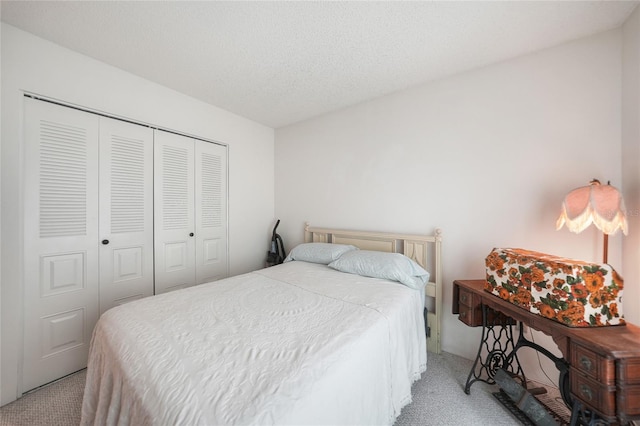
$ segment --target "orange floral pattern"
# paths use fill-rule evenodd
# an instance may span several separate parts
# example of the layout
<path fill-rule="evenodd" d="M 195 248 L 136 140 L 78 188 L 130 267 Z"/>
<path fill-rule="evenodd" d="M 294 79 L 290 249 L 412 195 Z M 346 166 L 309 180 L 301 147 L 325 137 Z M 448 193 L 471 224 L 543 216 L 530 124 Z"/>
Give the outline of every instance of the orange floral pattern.
<path fill-rule="evenodd" d="M 607 264 L 596 264 L 520 249 L 494 249 L 486 259 L 487 282 L 484 289 L 518 306 L 571 327 L 585 327 L 619 325 L 626 324 L 622 312 L 622 292 L 624 285 L 622 277 Z"/>

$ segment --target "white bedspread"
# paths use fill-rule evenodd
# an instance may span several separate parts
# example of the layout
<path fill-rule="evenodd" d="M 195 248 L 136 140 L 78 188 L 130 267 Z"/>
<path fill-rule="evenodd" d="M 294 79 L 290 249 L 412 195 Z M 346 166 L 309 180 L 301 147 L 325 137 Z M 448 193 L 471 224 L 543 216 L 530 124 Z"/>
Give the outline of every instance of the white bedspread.
<path fill-rule="evenodd" d="M 392 424 L 403 406 L 411 401 L 411 385 L 426 368 L 426 346 L 421 294 L 398 283 L 341 273 L 322 265 L 299 262 L 289 263 L 231 278 L 145 299 L 114 308 L 103 314 L 95 328 L 91 347 L 82 413 L 82 424 L 130 425 L 359 424 Z"/>

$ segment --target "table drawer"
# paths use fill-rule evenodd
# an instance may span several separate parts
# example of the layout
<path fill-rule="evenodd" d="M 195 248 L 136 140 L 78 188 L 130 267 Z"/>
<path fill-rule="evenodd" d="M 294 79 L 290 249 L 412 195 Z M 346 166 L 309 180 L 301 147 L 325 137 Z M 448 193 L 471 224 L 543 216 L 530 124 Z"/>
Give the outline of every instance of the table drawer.
<path fill-rule="evenodd" d="M 474 327 L 483 325 L 482 304 L 475 307 L 471 307 L 460 304 L 459 309 L 459 320 L 470 326 Z M 487 310 L 487 321 L 488 325 L 500 326 L 515 325 L 516 321 L 499 312 L 497 312 L 489 308 Z"/>
<path fill-rule="evenodd" d="M 461 288 L 458 295 L 459 309 L 459 320 L 471 327 L 482 326 L 483 323 L 482 318 L 482 308 L 480 302 L 480 298 L 473 293 L 465 289 Z"/>
<path fill-rule="evenodd" d="M 640 420 L 640 386 L 628 386 L 617 390 L 617 395 L 618 415 L 623 420 Z"/>
<path fill-rule="evenodd" d="M 459 304 L 471 308 L 480 308 L 480 302 L 479 298 L 469 291 L 465 289 L 460 289 L 459 294 Z"/>
<path fill-rule="evenodd" d="M 572 342 L 570 352 L 571 363 L 572 368 L 576 369 L 577 373 L 588 377 L 606 386 L 615 386 L 615 362 L 604 357 L 581 345 Z"/>
<path fill-rule="evenodd" d="M 459 308 L 459 320 L 466 324 L 466 325 L 474 327 L 483 325 L 482 312 L 482 308 L 479 306 L 474 308 L 461 304 Z"/>
<path fill-rule="evenodd" d="M 636 358 L 618 360 L 617 365 L 617 401 L 619 418 L 624 421 L 636 420 L 640 420 L 640 359 Z"/>
<path fill-rule="evenodd" d="M 616 415 L 616 394 L 615 387 L 607 386 L 587 377 L 572 367 L 570 369 L 571 394 L 589 407 L 599 412 L 600 415 L 609 418 L 614 418 Z"/>
<path fill-rule="evenodd" d="M 630 359 L 625 359 L 619 360 L 617 365 L 618 371 L 618 380 L 620 384 L 627 385 L 640 385 L 640 359 L 634 358 Z"/>

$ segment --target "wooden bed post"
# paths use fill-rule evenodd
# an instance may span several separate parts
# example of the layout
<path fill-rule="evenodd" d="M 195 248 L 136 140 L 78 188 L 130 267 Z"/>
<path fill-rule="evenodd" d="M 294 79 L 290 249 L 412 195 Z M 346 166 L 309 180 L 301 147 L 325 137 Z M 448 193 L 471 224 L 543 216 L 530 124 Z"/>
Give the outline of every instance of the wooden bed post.
<path fill-rule="evenodd" d="M 442 310 L 442 240 L 442 230 L 436 227 L 434 239 L 434 255 L 435 257 L 434 262 L 435 274 L 434 272 L 435 295 L 433 296 L 435 301 L 435 313 L 431 314 L 430 312 L 427 319 L 431 319 L 431 331 L 430 336 L 427 340 L 428 351 L 439 354 L 441 351 L 441 332 Z"/>

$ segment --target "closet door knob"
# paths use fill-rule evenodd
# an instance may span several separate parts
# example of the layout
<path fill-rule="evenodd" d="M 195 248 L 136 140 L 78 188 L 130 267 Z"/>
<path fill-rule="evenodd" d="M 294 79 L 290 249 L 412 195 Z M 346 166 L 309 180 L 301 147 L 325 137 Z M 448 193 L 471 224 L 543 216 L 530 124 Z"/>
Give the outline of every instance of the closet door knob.
<path fill-rule="evenodd" d="M 194 235 L 193 231 L 192 233 L 189 234 L 190 237 L 193 237 Z"/>
<path fill-rule="evenodd" d="M 104 239 L 103 241 L 102 239 L 102 244 L 105 245 L 109 244 L 109 240 L 108 239 Z"/>

